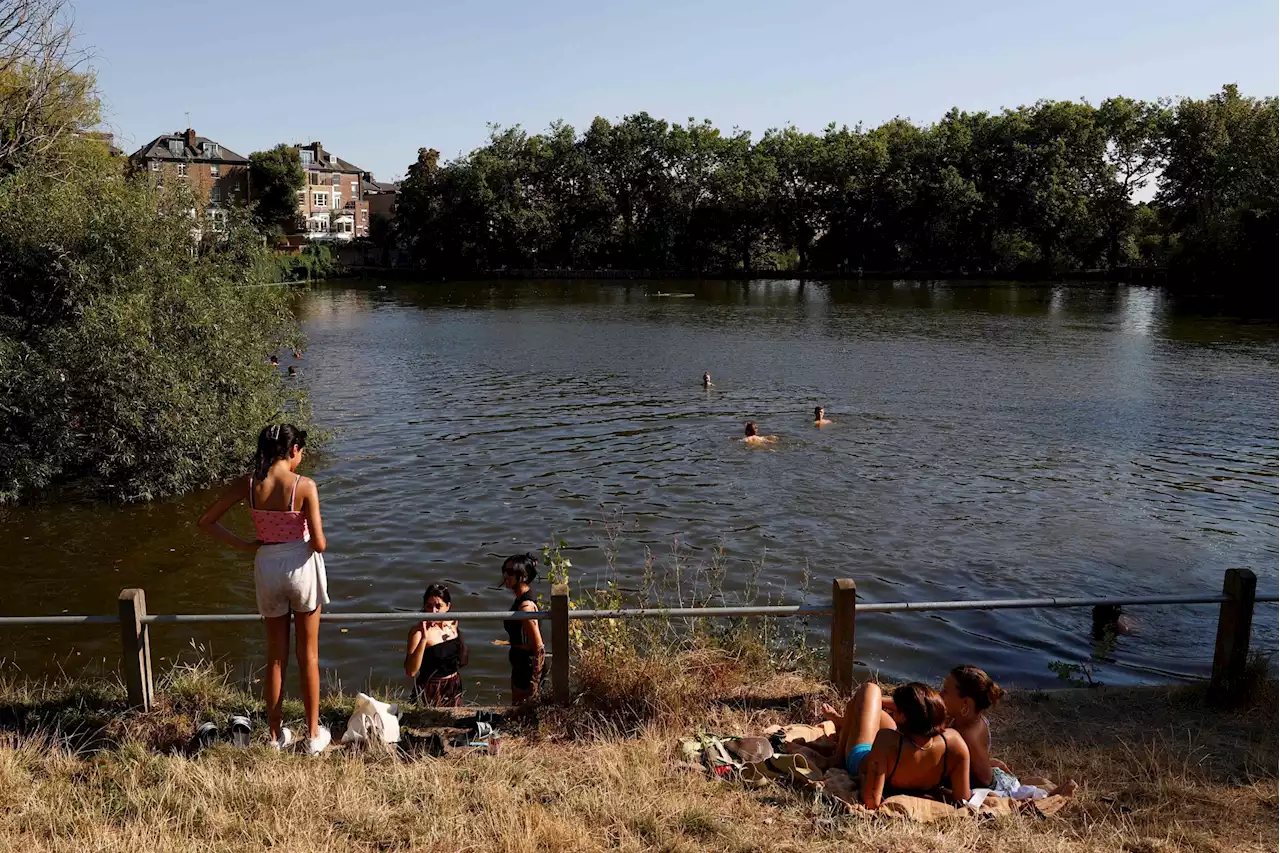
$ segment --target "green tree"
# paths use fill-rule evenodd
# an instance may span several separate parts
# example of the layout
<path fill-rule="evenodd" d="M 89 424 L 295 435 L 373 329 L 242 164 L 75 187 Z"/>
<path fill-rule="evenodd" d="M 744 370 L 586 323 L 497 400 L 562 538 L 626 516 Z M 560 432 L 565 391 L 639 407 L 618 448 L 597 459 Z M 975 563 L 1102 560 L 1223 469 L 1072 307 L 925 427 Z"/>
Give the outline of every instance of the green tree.
<path fill-rule="evenodd" d="M 256 286 L 270 277 L 275 262 L 242 211 L 233 210 L 218 231 L 192 215 L 197 200 L 184 183 L 161 190 L 148 175 L 126 176 L 122 162 L 85 131 L 98 113 L 97 95 L 71 65 L 39 72 L 66 81 L 49 127 L 23 144 L 0 146 L 0 503 L 33 498 L 59 490 L 123 500 L 142 500 L 173 494 L 244 471 L 262 425 L 285 413 L 304 421 L 303 401 L 264 360 L 273 350 L 299 342 L 287 291 Z M 13 115 L 36 88 L 7 79 L 0 86 L 0 115 Z M 33 63 L 59 61 L 37 42 L 27 43 L 27 61 L 18 60 L 0 73 L 26 74 Z"/>
<path fill-rule="evenodd" d="M 1225 269 L 1259 262 L 1275 228 L 1274 99 L 1256 102 L 1233 95 L 1178 105 L 1113 98 L 1097 106 L 1049 100 L 996 113 L 951 111 L 931 125 L 895 119 L 871 129 L 831 125 L 818 135 L 791 127 L 770 130 L 756 142 L 745 131 L 724 135 L 708 120 L 671 124 L 641 112 L 613 122 L 598 116 L 582 134 L 559 122 L 540 134 L 494 126 L 485 146 L 446 164 L 424 149 L 401 196 L 397 228 L 418 263 L 444 275 L 505 267 L 558 266 L 700 271 L 744 269 L 784 256 L 802 269 L 980 271 L 1028 276 L 1062 274 L 1086 268 L 1169 261 L 1184 269 Z M 1134 199 L 1152 181 L 1160 181 L 1160 204 L 1143 206 Z"/>
<path fill-rule="evenodd" d="M 297 148 L 283 143 L 265 151 L 253 152 L 249 158 L 249 177 L 255 215 L 262 227 L 280 233 L 296 233 L 301 227 L 297 193 L 305 189 L 306 177 Z"/>
<path fill-rule="evenodd" d="M 1258 273 L 1251 285 L 1275 296 L 1277 228 L 1277 162 L 1280 152 L 1276 139 L 1280 113 L 1276 97 L 1258 99 L 1242 96 L 1235 85 L 1229 85 L 1207 100 L 1184 99 L 1176 105 L 1164 122 L 1163 134 L 1167 160 L 1157 198 L 1179 247 L 1172 260 L 1188 273 L 1203 277 L 1215 272 Z"/>

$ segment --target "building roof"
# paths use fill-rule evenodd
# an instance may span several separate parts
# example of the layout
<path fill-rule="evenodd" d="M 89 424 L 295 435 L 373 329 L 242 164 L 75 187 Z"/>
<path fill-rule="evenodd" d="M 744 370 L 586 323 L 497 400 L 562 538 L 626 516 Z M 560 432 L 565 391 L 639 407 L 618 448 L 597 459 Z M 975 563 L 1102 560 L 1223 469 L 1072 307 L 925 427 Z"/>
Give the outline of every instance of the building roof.
<path fill-rule="evenodd" d="M 380 182 L 364 179 L 362 182 L 362 191 L 366 193 L 383 194 L 396 194 L 399 190 L 399 182 Z"/>
<path fill-rule="evenodd" d="M 332 154 L 323 148 L 322 143 L 314 141 L 307 144 L 295 144 L 294 148 L 300 151 L 311 150 L 316 156 L 316 160 L 309 164 L 304 164 L 304 168 L 311 168 L 317 170 L 325 170 L 346 173 L 364 174 L 365 170 Z"/>
<path fill-rule="evenodd" d="M 195 135 L 193 130 L 162 135 L 147 143 L 131 155 L 131 159 L 140 160 L 196 161 L 202 162 L 238 164 L 248 164 L 248 159 L 206 137 Z M 171 141 L 181 142 L 181 147 L 176 151 L 169 146 Z"/>

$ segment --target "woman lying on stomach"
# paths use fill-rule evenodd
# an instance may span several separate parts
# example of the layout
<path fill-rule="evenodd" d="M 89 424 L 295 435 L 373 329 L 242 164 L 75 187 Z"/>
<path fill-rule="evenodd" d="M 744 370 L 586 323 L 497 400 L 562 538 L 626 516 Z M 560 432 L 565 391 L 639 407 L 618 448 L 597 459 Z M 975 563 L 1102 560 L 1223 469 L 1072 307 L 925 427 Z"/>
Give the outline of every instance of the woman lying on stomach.
<path fill-rule="evenodd" d="M 898 687 L 892 694 L 892 711 L 884 711 L 880 686 L 869 682 L 860 687 L 847 707 L 840 729 L 838 753 L 847 771 L 857 782 L 862 803 L 867 809 L 877 809 L 885 797 L 900 793 L 931 794 L 948 787 L 956 800 L 965 801 L 971 797 L 969 752 L 964 740 L 955 730 L 945 728 L 946 711 L 940 694 L 925 684 L 914 682 Z"/>

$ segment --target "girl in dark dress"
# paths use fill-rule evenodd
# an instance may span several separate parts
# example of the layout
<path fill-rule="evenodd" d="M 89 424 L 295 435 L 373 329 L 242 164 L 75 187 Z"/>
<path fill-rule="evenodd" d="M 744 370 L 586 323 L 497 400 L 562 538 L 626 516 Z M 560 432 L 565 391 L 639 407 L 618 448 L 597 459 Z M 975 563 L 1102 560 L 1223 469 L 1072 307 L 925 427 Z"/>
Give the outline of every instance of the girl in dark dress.
<path fill-rule="evenodd" d="M 519 705 L 536 695 L 542 673 L 545 651 L 537 620 L 505 620 L 503 624 L 510 644 L 509 658 L 512 668 L 512 705 Z M 502 566 L 502 585 L 513 592 L 516 597 L 512 605 L 512 611 L 537 611 L 536 597 L 531 591 L 531 585 L 536 580 L 538 560 L 531 553 L 509 557 Z"/>
<path fill-rule="evenodd" d="M 440 621 L 438 617 L 448 611 L 451 605 L 449 588 L 441 584 L 429 585 L 424 594 L 423 611 L 438 618 L 421 621 L 409 634 L 405 665 L 406 674 L 415 680 L 415 699 L 421 703 L 441 707 L 445 706 L 460 707 L 462 699 L 462 684 L 459 670 L 468 664 L 469 654 L 456 621 Z"/>

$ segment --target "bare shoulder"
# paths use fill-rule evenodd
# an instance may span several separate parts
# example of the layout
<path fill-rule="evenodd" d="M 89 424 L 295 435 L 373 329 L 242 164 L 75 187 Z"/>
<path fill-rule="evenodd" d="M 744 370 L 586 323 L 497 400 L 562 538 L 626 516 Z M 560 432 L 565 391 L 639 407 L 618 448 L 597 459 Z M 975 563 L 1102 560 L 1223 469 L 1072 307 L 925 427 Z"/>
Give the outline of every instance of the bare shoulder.
<path fill-rule="evenodd" d="M 537 606 L 535 602 L 530 600 L 526 600 L 521 602 L 519 609 L 521 611 L 537 611 Z"/>
<path fill-rule="evenodd" d="M 896 749 L 901 736 L 899 732 L 894 729 L 886 728 L 878 730 L 873 741 L 873 749 L 884 748 Z"/>
<path fill-rule="evenodd" d="M 960 731 L 953 728 L 948 728 L 943 731 L 942 736 L 949 747 L 960 752 L 967 755 L 969 751 L 967 741 Z"/>

